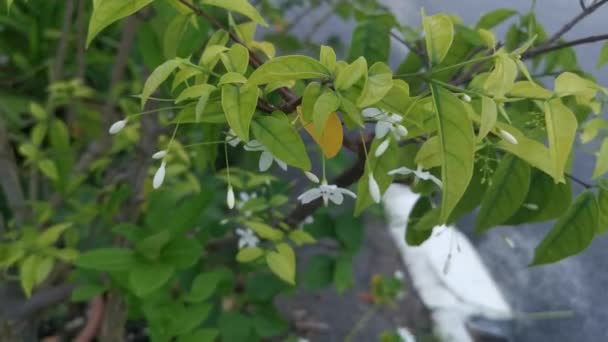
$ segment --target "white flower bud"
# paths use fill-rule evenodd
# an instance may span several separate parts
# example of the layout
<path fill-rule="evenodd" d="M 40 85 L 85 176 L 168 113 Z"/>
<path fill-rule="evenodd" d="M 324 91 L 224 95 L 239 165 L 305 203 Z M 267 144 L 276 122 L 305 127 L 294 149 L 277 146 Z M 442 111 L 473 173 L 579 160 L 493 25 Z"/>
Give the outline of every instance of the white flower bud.
<path fill-rule="evenodd" d="M 385 139 L 377 148 L 374 155 L 376 156 L 374 157 L 379 157 L 384 154 L 387 149 L 389 146 L 390 141 L 389 139 Z"/>
<path fill-rule="evenodd" d="M 464 94 L 463 93 L 462 98 L 465 102 L 470 103 L 472 99 L 471 98 L 468 94 Z"/>
<path fill-rule="evenodd" d="M 153 187 L 154 189 L 158 189 L 163 183 L 165 177 L 166 171 L 166 162 L 162 161 L 161 165 L 157 171 L 156 172 L 153 179 Z"/>
<path fill-rule="evenodd" d="M 381 199 L 381 195 L 380 191 L 379 186 L 372 174 L 370 174 L 368 179 L 369 189 L 370 195 L 374 202 L 376 203 L 380 203 Z"/>
<path fill-rule="evenodd" d="M 504 130 L 500 129 L 499 128 L 499 133 L 502 138 L 506 141 L 512 144 L 517 145 L 518 143 L 517 139 L 510 133 Z"/>
<path fill-rule="evenodd" d="M 122 130 L 123 130 L 127 123 L 127 119 L 125 119 L 117 121 L 111 125 L 108 132 L 113 135 L 118 133 Z"/>
<path fill-rule="evenodd" d="M 310 172 L 306 171 L 304 171 L 304 173 L 309 180 L 314 183 L 319 183 L 320 181 L 318 177 L 314 174 Z"/>
<path fill-rule="evenodd" d="M 406 127 L 402 125 L 397 125 L 396 127 L 397 131 L 400 136 L 400 137 L 404 137 L 408 135 L 409 132 L 408 131 Z"/>
<path fill-rule="evenodd" d="M 166 150 L 162 150 L 153 154 L 152 157 L 153 159 L 158 160 L 162 159 L 167 155 L 167 151 Z"/>
<path fill-rule="evenodd" d="M 227 193 L 227 205 L 229 209 L 233 209 L 235 205 L 235 195 L 233 189 L 231 185 L 229 185 Z"/>

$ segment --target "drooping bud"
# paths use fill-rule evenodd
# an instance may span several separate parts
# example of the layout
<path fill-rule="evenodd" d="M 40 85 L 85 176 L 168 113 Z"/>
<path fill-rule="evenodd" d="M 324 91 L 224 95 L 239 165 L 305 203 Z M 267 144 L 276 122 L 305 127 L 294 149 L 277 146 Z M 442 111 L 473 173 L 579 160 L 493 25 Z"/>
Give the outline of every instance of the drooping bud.
<path fill-rule="evenodd" d="M 235 195 L 233 189 L 231 185 L 229 185 L 227 192 L 227 205 L 229 209 L 233 209 L 235 205 Z"/>
<path fill-rule="evenodd" d="M 167 151 L 166 150 L 162 150 L 153 154 L 152 157 L 153 159 L 158 160 L 162 159 L 167 155 Z"/>
<path fill-rule="evenodd" d="M 377 148 L 374 155 L 376 156 L 374 157 L 379 157 L 384 154 L 384 153 L 387 149 L 389 146 L 390 141 L 389 139 L 385 139 Z"/>
<path fill-rule="evenodd" d="M 154 189 L 158 189 L 163 184 L 166 172 L 166 163 L 164 160 L 161 164 L 161 165 L 157 171 L 156 172 L 153 179 L 153 187 Z"/>
<path fill-rule="evenodd" d="M 318 177 L 314 174 L 310 172 L 306 171 L 304 171 L 305 176 L 312 182 L 315 183 L 319 183 L 320 181 Z"/>
<path fill-rule="evenodd" d="M 118 133 L 123 130 L 127 123 L 127 119 L 125 119 L 117 121 L 111 125 L 108 132 L 113 135 Z"/>
<path fill-rule="evenodd" d="M 370 195 L 374 202 L 376 203 L 380 203 L 381 199 L 381 195 L 380 191 L 379 186 L 372 174 L 370 173 L 369 177 L 368 178 L 368 182 Z"/>
<path fill-rule="evenodd" d="M 510 133 L 504 130 L 500 129 L 499 128 L 499 133 L 502 138 L 506 141 L 512 144 L 517 145 L 518 143 L 517 139 Z"/>

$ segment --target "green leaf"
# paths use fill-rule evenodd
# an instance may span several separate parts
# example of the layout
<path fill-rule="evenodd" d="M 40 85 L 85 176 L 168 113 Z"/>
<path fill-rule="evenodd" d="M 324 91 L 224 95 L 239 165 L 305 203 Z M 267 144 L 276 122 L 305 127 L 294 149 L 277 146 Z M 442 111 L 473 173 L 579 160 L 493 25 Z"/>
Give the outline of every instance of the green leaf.
<path fill-rule="evenodd" d="M 148 99 L 156 90 L 169 76 L 179 65 L 184 62 L 180 59 L 171 59 L 158 66 L 150 75 L 146 81 L 143 88 L 141 96 L 141 108 L 143 109 Z"/>
<path fill-rule="evenodd" d="M 605 233 L 608 231 L 608 189 L 600 188 L 598 196 L 598 207 L 599 211 L 598 212 L 599 216 L 598 221 L 598 228 L 596 234 L 597 235 Z"/>
<path fill-rule="evenodd" d="M 217 88 L 213 85 L 205 84 L 201 84 L 199 85 L 195 85 L 187 88 L 182 91 L 175 101 L 176 105 L 184 101 L 189 100 L 195 98 L 200 98 L 204 97 L 208 99 L 210 94 Z M 206 104 L 206 99 L 205 102 Z M 204 110 L 204 105 L 203 108 Z"/>
<path fill-rule="evenodd" d="M 345 90 L 350 88 L 362 78 L 366 76 L 367 72 L 367 62 L 364 57 L 359 57 L 353 62 L 344 68 L 339 71 L 335 80 L 335 86 L 337 90 Z"/>
<path fill-rule="evenodd" d="M 596 179 L 604 175 L 608 170 L 608 138 L 605 138 L 601 145 L 597 158 L 592 178 Z"/>
<path fill-rule="evenodd" d="M 552 229 L 535 249 L 533 265 L 552 263 L 581 252 L 591 243 L 597 229 L 599 222 L 599 213 L 598 204 L 592 191 L 585 191 L 578 197 L 562 217 L 559 218 Z"/>
<path fill-rule="evenodd" d="M 510 9 L 497 9 L 483 15 L 479 20 L 475 28 L 491 29 L 518 13 L 517 11 Z"/>
<path fill-rule="evenodd" d="M 280 278 L 290 284 L 295 285 L 295 255 L 293 250 L 289 245 L 282 243 L 276 246 L 278 252 L 268 252 L 266 255 L 266 261 L 270 269 L 274 273 Z"/>
<path fill-rule="evenodd" d="M 358 23 L 353 32 L 350 48 L 348 55 L 348 61 L 353 61 L 362 56 L 367 60 L 368 64 L 372 64 L 378 62 L 387 62 L 390 50 L 390 33 L 391 25 L 380 20 L 366 19 Z"/>
<path fill-rule="evenodd" d="M 137 263 L 135 267 L 131 271 L 129 275 L 129 284 L 137 296 L 143 297 L 157 290 L 167 283 L 173 274 L 175 268 L 171 265 L 160 263 Z"/>
<path fill-rule="evenodd" d="M 531 171 L 529 165 L 520 159 L 512 155 L 507 155 L 502 159 L 491 180 L 490 186 L 486 191 L 481 203 L 481 207 L 476 220 L 476 231 L 480 233 L 503 223 L 519 210 L 526 198 L 530 185 Z"/>
<path fill-rule="evenodd" d="M 19 242 L 0 244 L 0 269 L 6 269 L 13 265 L 13 264 L 17 262 L 24 256 L 26 251 L 22 242 L 18 241 Z"/>
<path fill-rule="evenodd" d="M 454 39 L 454 26 L 449 16 L 444 14 L 439 14 L 431 16 L 426 16 L 423 9 L 421 15 L 422 15 L 423 28 L 425 35 L 425 41 L 427 54 L 432 65 L 435 66 L 442 62 L 446 56 L 451 46 Z"/>
<path fill-rule="evenodd" d="M 284 233 L 280 230 L 272 227 L 266 224 L 261 222 L 249 221 L 245 221 L 244 224 L 262 238 L 274 241 L 282 240 Z"/>
<path fill-rule="evenodd" d="M 384 63 L 378 62 L 371 66 L 371 67 L 363 89 L 357 101 L 357 105 L 362 108 L 370 106 L 382 100 L 385 96 L 393 87 L 392 76 L 392 70 Z"/>
<path fill-rule="evenodd" d="M 216 341 L 219 334 L 219 331 L 216 329 L 206 328 L 202 328 L 189 333 L 185 335 L 178 336 L 177 342 L 212 342 Z"/>
<path fill-rule="evenodd" d="M 305 122 L 311 122 L 313 117 L 314 109 L 317 100 L 322 92 L 322 85 L 318 82 L 310 82 L 306 87 L 302 95 L 302 115 Z"/>
<path fill-rule="evenodd" d="M 166 59 L 171 59 L 176 57 L 179 45 L 189 22 L 193 14 L 192 12 L 191 12 L 180 15 L 176 15 L 171 21 L 166 28 L 163 35 L 163 54 Z"/>
<path fill-rule="evenodd" d="M 320 49 L 320 61 L 331 73 L 335 72 L 336 64 L 336 54 L 332 47 L 322 45 Z"/>
<path fill-rule="evenodd" d="M 466 109 L 458 98 L 446 90 L 431 83 L 432 94 L 437 123 L 441 154 L 441 158 L 443 190 L 440 223 L 445 223 L 465 192 L 473 174 L 475 143 L 475 138 L 471 122 Z"/>
<path fill-rule="evenodd" d="M 316 290 L 328 286 L 334 278 L 335 272 L 335 264 L 333 259 L 326 255 L 319 254 L 311 256 L 308 261 L 304 279 L 304 284 L 307 289 Z"/>
<path fill-rule="evenodd" d="M 580 135 L 580 139 L 583 144 L 586 144 L 593 140 L 597 137 L 600 130 L 604 130 L 608 127 L 607 123 L 604 119 L 600 118 L 593 118 L 584 124 L 582 133 Z"/>
<path fill-rule="evenodd" d="M 86 45 L 87 49 L 93 38 L 109 25 L 118 20 L 133 14 L 153 1 L 154 0 L 131 0 L 127 1 L 121 0 L 97 0 L 92 13 L 89 23 Z"/>
<path fill-rule="evenodd" d="M 409 246 L 418 246 L 428 239 L 432 234 L 433 227 L 437 224 L 438 220 L 437 220 L 439 212 L 438 210 L 433 211 L 432 203 L 428 197 L 420 197 L 412 209 L 409 215 L 406 227 L 406 234 L 405 238 L 406 242 Z M 430 227 L 424 222 L 432 222 Z"/>
<path fill-rule="evenodd" d="M 241 262 L 242 263 L 248 263 L 254 261 L 260 257 L 264 254 L 263 250 L 257 247 L 246 247 L 244 248 L 239 250 L 236 257 L 237 261 Z"/>
<path fill-rule="evenodd" d="M 305 79 L 320 78 L 324 79 L 330 77 L 331 74 L 324 65 L 314 59 L 306 56 L 294 55 L 290 56 L 284 56 L 275 58 L 265 63 L 258 68 L 250 75 L 249 84 L 254 85 L 259 85 L 277 82 Z"/>
<path fill-rule="evenodd" d="M 299 134 L 286 117 L 258 116 L 252 123 L 252 131 L 257 140 L 261 142 L 263 146 L 277 158 L 292 166 L 305 170 L 309 170 L 311 166 L 310 160 L 306 151 L 306 148 Z"/>
<path fill-rule="evenodd" d="M 138 241 L 135 245 L 137 252 L 149 259 L 154 260 L 158 258 L 160 254 L 162 249 L 171 239 L 171 235 L 168 230 L 163 230 Z"/>
<path fill-rule="evenodd" d="M 36 244 L 41 247 L 48 247 L 56 243 L 63 232 L 72 226 L 72 223 L 63 223 L 61 224 L 57 224 L 45 229 L 42 233 L 39 234 L 36 240 Z"/>
<path fill-rule="evenodd" d="M 220 272 L 208 272 L 204 273 L 201 273 L 195 277 L 192 283 L 190 292 L 186 295 L 185 300 L 192 302 L 200 302 L 204 301 L 208 299 L 215 293 L 222 276 Z"/>
<path fill-rule="evenodd" d="M 435 167 L 441 166 L 441 151 L 439 139 L 437 136 L 433 136 L 424 142 L 417 153 L 415 157 L 415 165 L 421 165 L 425 169 L 429 169 Z"/>
<path fill-rule="evenodd" d="M 225 84 L 243 84 L 247 82 L 247 78 L 242 75 L 242 74 L 235 72 L 228 72 L 221 77 L 217 85 L 221 86 Z"/>
<path fill-rule="evenodd" d="M 39 169 L 42 171 L 45 176 L 54 181 L 60 180 L 59 179 L 59 174 L 57 168 L 55 164 L 52 160 L 48 159 L 42 159 L 38 164 Z"/>
<path fill-rule="evenodd" d="M 545 117 L 549 146 L 549 153 L 553 166 L 553 177 L 558 182 L 565 182 L 564 174 L 568 160 L 570 157 L 577 130 L 578 123 L 575 115 L 571 112 L 569 108 L 564 105 L 560 99 L 556 99 L 545 102 L 544 107 Z"/>
<path fill-rule="evenodd" d="M 353 274 L 353 262 L 352 257 L 348 256 L 344 256 L 337 259 L 334 270 L 334 283 L 338 294 L 344 294 L 348 290 L 352 288 L 354 283 Z"/>
<path fill-rule="evenodd" d="M 190 238 L 186 236 L 181 236 L 170 241 L 163 249 L 161 253 L 161 257 L 159 259 L 174 266 L 178 269 L 186 269 L 195 265 L 202 255 L 203 247 L 195 238 Z"/>
<path fill-rule="evenodd" d="M 496 58 L 494 67 L 488 76 L 483 86 L 484 89 L 488 94 L 500 99 L 504 98 L 507 93 L 513 88 L 517 75 L 517 71 L 518 69 L 516 63 L 504 52 L 502 53 L 498 53 Z"/>
<path fill-rule="evenodd" d="M 317 133 L 321 134 L 325 128 L 328 119 L 330 115 L 338 109 L 340 105 L 340 100 L 332 90 L 326 89 L 317 99 L 314 105 L 313 110 L 313 114 L 312 118 Z"/>
<path fill-rule="evenodd" d="M 598 69 L 602 67 L 606 64 L 608 63 L 608 42 L 605 42 L 603 46 L 600 53 L 599 58 L 598 56 L 597 66 L 596 66 Z"/>
<path fill-rule="evenodd" d="M 105 287 L 98 284 L 87 284 L 78 286 L 71 294 L 70 300 L 74 302 L 81 302 L 90 300 L 96 296 L 101 294 L 105 291 Z"/>
<path fill-rule="evenodd" d="M 19 271 L 19 277 L 21 286 L 24 291 L 25 295 L 29 298 L 31 296 L 32 290 L 36 283 L 38 268 L 39 263 L 41 262 L 42 258 L 36 255 L 30 255 L 20 264 Z"/>
<path fill-rule="evenodd" d="M 247 17 L 257 23 L 265 27 L 268 27 L 268 25 L 255 8 L 246 0 L 203 0 L 203 4 L 215 6 L 223 8 L 227 10 L 239 13 Z"/>
<path fill-rule="evenodd" d="M 574 73 L 570 72 L 565 72 L 556 77 L 555 82 L 554 89 L 556 94 L 561 97 L 573 95 L 580 95 L 586 98 L 590 98 L 594 97 L 598 90 L 598 86 L 593 82 L 589 80 L 585 79 L 578 75 Z"/>
<path fill-rule="evenodd" d="M 226 120 L 237 136 L 244 141 L 249 141 L 249 131 L 252 118 L 255 112 L 259 95 L 259 88 L 246 86 L 239 87 L 230 84 L 222 86 L 222 107 L 225 113 Z"/>
<path fill-rule="evenodd" d="M 222 337 L 221 341 L 230 342 L 239 342 L 248 341 L 253 331 L 252 320 L 246 316 L 237 312 L 223 312 L 219 318 L 218 323 L 218 327 Z"/>
<path fill-rule="evenodd" d="M 249 50 L 244 46 L 240 44 L 234 44 L 227 52 L 226 54 L 221 57 L 224 64 L 226 68 L 229 72 L 235 72 L 241 74 L 241 75 L 246 73 L 249 62 Z"/>
<path fill-rule="evenodd" d="M 542 99 L 545 100 L 550 98 L 554 95 L 552 92 L 544 88 L 533 82 L 529 81 L 520 81 L 515 83 L 509 92 L 509 95 L 513 97 L 530 98 Z"/>
<path fill-rule="evenodd" d="M 488 97 L 482 96 L 481 109 L 481 121 L 477 137 L 477 141 L 480 141 L 487 136 L 489 132 L 493 130 L 496 124 L 497 120 L 497 108 L 496 104 L 493 100 Z"/>
<path fill-rule="evenodd" d="M 297 230 L 292 230 L 289 234 L 289 238 L 298 246 L 302 246 L 302 245 L 316 242 L 315 238 L 307 232 L 301 229 L 295 229 Z"/>
<path fill-rule="evenodd" d="M 131 250 L 122 248 L 105 248 L 101 249 L 98 249 L 83 253 L 78 258 L 75 263 L 79 267 L 87 269 L 91 269 L 99 271 L 125 271 L 131 269 L 135 264 L 135 259 L 134 254 Z"/>

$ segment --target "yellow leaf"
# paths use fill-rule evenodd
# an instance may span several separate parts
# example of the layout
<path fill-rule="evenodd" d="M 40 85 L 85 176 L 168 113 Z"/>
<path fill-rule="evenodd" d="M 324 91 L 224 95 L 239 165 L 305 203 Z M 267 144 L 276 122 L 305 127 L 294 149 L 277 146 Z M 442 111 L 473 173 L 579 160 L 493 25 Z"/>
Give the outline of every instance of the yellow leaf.
<path fill-rule="evenodd" d="M 326 158 L 330 159 L 336 156 L 342 147 L 343 139 L 343 127 L 337 113 L 333 112 L 329 117 L 326 122 L 323 132 L 319 135 L 316 131 L 314 124 L 311 122 L 303 122 L 304 127 L 321 148 Z"/>

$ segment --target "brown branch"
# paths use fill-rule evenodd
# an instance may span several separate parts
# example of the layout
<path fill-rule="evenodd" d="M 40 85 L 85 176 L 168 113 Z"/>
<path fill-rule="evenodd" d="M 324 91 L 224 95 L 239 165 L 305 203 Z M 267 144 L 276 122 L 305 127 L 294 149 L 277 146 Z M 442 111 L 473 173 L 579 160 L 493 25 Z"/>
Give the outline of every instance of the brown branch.
<path fill-rule="evenodd" d="M 549 46 L 556 42 L 565 34 L 572 29 L 575 25 L 598 9 L 605 4 L 608 3 L 608 0 L 601 0 L 588 7 L 585 7 L 582 12 L 575 17 L 567 23 L 558 31 L 543 44 L 543 46 Z"/>
<path fill-rule="evenodd" d="M 596 35 L 578 39 L 550 46 L 545 46 L 545 45 L 529 50 L 522 55 L 522 59 L 526 59 L 533 58 L 540 55 L 554 51 L 579 45 L 591 43 L 606 40 L 608 40 L 608 34 L 601 35 Z"/>
<path fill-rule="evenodd" d="M 69 44 L 71 22 L 74 10 L 74 0 L 67 0 L 65 4 L 61 34 L 60 40 L 56 52 L 54 64 L 50 74 L 50 78 L 51 84 L 62 79 L 63 77 L 63 70 L 67 53 L 68 44 Z"/>
<path fill-rule="evenodd" d="M 76 288 L 77 284 L 73 283 L 66 283 L 57 286 L 44 289 L 36 292 L 24 303 L 16 308 L 13 314 L 14 321 L 24 320 L 46 308 L 63 302 L 70 297 L 72 291 Z"/>

